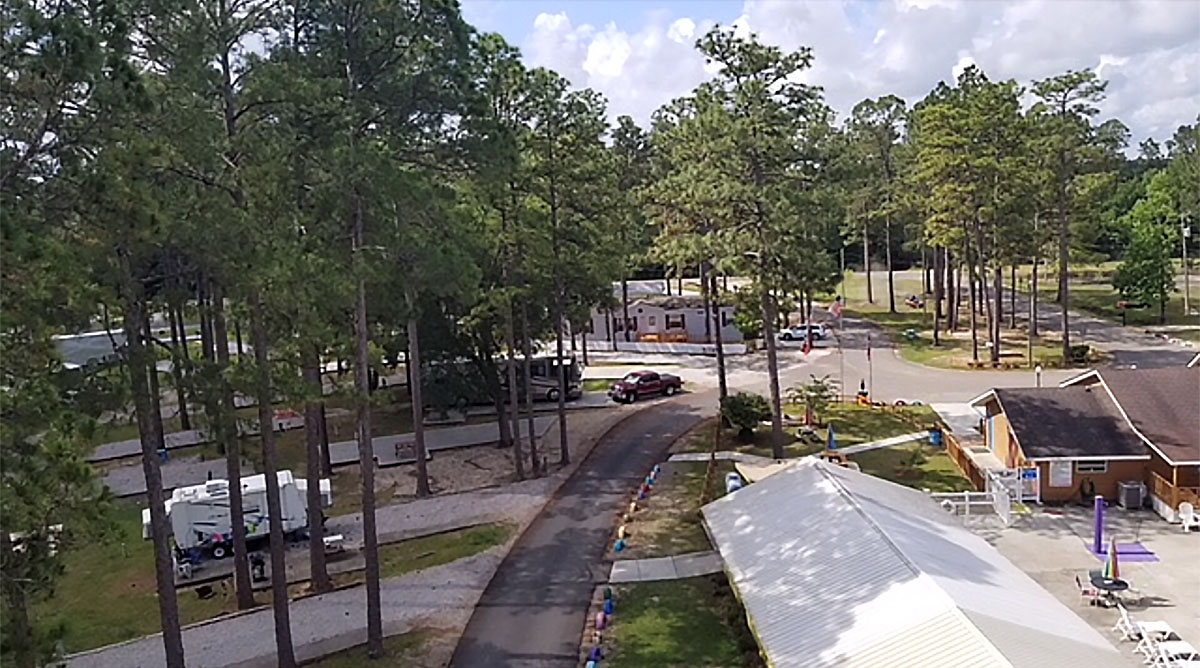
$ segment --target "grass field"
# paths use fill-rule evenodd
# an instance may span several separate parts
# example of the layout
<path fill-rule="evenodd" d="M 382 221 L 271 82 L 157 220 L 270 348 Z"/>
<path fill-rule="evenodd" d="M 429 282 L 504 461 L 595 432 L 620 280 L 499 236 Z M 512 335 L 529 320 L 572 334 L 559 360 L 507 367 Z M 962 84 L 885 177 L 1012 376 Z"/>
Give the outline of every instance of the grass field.
<path fill-rule="evenodd" d="M 931 447 L 925 440 L 906 444 L 873 450 L 852 455 L 850 459 L 859 464 L 863 472 L 918 489 L 928 489 L 933 492 L 949 492 L 975 490 L 968 478 L 963 477 L 943 448 Z"/>
<path fill-rule="evenodd" d="M 64 555 L 64 573 L 57 583 L 55 597 L 34 606 L 33 617 L 40 628 L 59 627 L 66 651 L 75 652 L 123 641 L 160 631 L 152 545 L 141 538 L 140 509 L 132 504 L 118 503 L 112 513 L 113 528 L 106 542 L 85 545 Z M 380 548 L 381 574 L 390 577 L 442 564 L 475 554 L 507 540 L 516 529 L 509 524 L 486 524 L 446 533 L 389 544 Z M 177 592 L 181 621 L 185 625 L 212 618 L 235 609 L 235 601 L 218 596 L 203 600 L 186 588 Z M 337 584 L 347 584 L 362 580 L 361 572 L 336 578 Z M 269 594 L 260 591 L 256 596 L 264 604 L 269 602 Z"/>
<path fill-rule="evenodd" d="M 722 574 L 680 580 L 636 583 L 619 587 L 616 591 L 616 614 L 609 635 L 613 647 L 608 664 L 614 668 L 662 668 L 688 666 L 721 667 L 758 667 L 763 665 L 757 646 L 747 626 L 744 612 Z"/>
<path fill-rule="evenodd" d="M 616 557 L 625 560 L 675 555 L 712 549 L 701 523 L 700 501 L 708 464 L 704 462 L 668 462 L 663 464 L 661 472 L 648 500 L 640 504 L 641 508 L 627 525 L 628 531 L 627 549 Z M 711 501 L 724 495 L 724 475 L 735 470 L 732 461 L 716 461 L 707 500 Z"/>

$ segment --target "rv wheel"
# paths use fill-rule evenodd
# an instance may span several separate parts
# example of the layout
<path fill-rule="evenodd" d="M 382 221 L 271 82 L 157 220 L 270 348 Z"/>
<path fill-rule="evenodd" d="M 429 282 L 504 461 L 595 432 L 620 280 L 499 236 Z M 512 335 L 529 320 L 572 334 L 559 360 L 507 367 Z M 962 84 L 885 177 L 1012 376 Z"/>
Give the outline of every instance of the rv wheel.
<path fill-rule="evenodd" d="M 212 550 L 212 554 L 215 559 L 224 559 L 228 554 L 227 547 L 223 544 L 218 544 L 213 546 Z"/>
<path fill-rule="evenodd" d="M 552 401 L 557 401 L 559 397 L 559 391 L 556 387 L 555 389 L 550 389 L 547 393 L 547 400 Z"/>

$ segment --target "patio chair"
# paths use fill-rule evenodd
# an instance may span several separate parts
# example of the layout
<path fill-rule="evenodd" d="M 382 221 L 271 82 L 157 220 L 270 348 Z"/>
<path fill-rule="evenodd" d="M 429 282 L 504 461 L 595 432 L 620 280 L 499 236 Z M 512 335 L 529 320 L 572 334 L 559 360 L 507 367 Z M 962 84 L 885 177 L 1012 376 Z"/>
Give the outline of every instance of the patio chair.
<path fill-rule="evenodd" d="M 1168 623 L 1160 621 L 1152 622 L 1135 622 L 1133 626 L 1139 638 L 1138 642 L 1134 649 L 1135 652 L 1143 655 L 1147 664 L 1153 663 L 1157 660 L 1158 650 L 1158 645 L 1162 642 L 1180 638 Z"/>
<path fill-rule="evenodd" d="M 1121 633 L 1123 641 L 1141 638 L 1139 634 L 1132 619 L 1131 619 L 1127 610 L 1122 604 L 1118 603 L 1117 606 L 1119 613 L 1117 621 L 1111 630 L 1117 632 Z"/>
<path fill-rule="evenodd" d="M 1160 643 L 1156 646 L 1156 650 L 1153 656 L 1154 665 L 1166 668 L 1171 668 L 1184 662 L 1200 660 L 1200 655 L 1194 647 L 1185 641 L 1179 640 L 1169 640 Z"/>
<path fill-rule="evenodd" d="M 1090 581 L 1086 586 L 1084 582 L 1077 574 L 1075 577 L 1075 582 L 1080 592 L 1081 600 L 1087 600 L 1090 605 L 1094 605 L 1099 595 L 1099 591 L 1090 585 Z"/>
<path fill-rule="evenodd" d="M 1200 528 L 1200 515 L 1197 515 L 1192 504 L 1188 502 L 1179 503 L 1178 509 L 1178 513 L 1183 531 L 1188 532 L 1193 527 Z"/>

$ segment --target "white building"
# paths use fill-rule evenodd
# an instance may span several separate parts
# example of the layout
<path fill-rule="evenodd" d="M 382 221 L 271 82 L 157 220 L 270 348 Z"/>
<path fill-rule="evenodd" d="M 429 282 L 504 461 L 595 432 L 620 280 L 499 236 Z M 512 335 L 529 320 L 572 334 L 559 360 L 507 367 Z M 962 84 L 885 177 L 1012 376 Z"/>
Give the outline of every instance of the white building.
<path fill-rule="evenodd" d="M 593 309 L 588 338 L 607 341 L 624 341 L 626 325 L 630 329 L 629 342 L 695 343 L 713 343 L 716 339 L 711 313 L 706 317 L 703 300 L 700 294 L 691 293 L 680 295 L 644 294 L 634 297 L 631 290 L 628 323 L 623 323 L 623 313 L 620 304 L 611 311 L 599 308 Z M 738 343 L 743 341 L 743 336 L 733 323 L 734 307 L 727 305 L 720 308 L 722 342 Z"/>
<path fill-rule="evenodd" d="M 928 495 L 875 477 L 808 458 L 703 507 L 705 527 L 716 544 L 769 665 L 781 668 L 887 667 L 960 668 L 1111 668 L 1130 665 L 1108 640 L 988 544 L 939 507 Z"/>

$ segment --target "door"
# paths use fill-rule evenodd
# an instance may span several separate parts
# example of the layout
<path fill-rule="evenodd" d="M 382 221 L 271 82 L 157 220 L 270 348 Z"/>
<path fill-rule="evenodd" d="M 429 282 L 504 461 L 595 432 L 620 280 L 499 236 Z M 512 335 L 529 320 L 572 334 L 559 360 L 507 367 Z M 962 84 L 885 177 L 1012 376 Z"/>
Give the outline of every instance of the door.
<path fill-rule="evenodd" d="M 649 394 L 660 392 L 662 388 L 662 382 L 660 376 L 656 373 L 650 373 L 641 377 L 638 382 L 638 395 Z"/>

